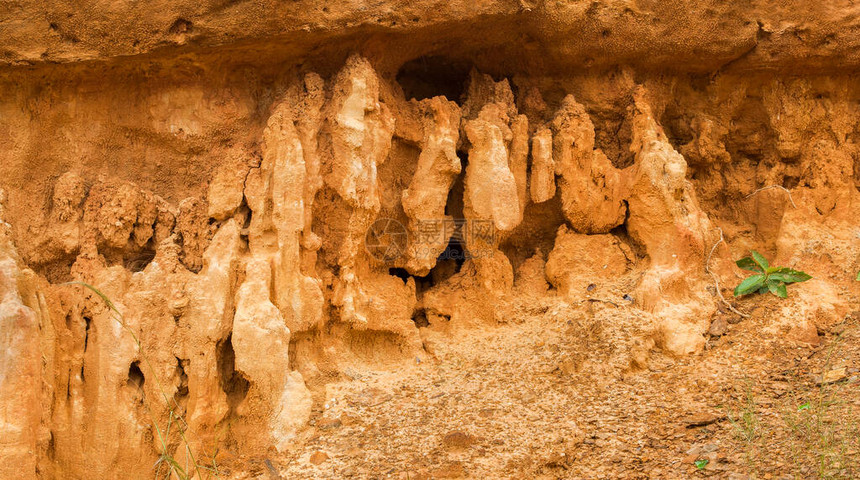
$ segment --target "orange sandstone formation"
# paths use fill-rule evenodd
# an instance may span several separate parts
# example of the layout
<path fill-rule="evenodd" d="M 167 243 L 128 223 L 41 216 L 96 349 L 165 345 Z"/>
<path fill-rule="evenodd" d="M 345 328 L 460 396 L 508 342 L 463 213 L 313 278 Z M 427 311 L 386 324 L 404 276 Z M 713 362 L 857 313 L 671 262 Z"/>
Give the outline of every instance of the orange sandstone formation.
<path fill-rule="evenodd" d="M 860 36 L 833 31 L 858 21 L 842 11 L 823 21 L 808 4 L 777 12 L 765 7 L 692 1 L 648 5 L 560 2 L 425 2 L 391 3 L 251 2 L 254 6 L 154 2 L 133 15 L 123 4 L 74 12 L 64 5 L 24 2 L 0 18 L 0 292 L 0 474 L 3 479 L 147 477 L 161 454 L 202 464 L 230 456 L 288 451 L 306 430 L 328 382 L 419 364 L 432 358 L 433 339 L 508 322 L 511 302 L 556 297 L 573 306 L 597 301 L 632 310 L 643 322 L 629 371 L 641 369 L 653 348 L 678 356 L 701 353 L 712 318 L 740 276 L 731 263 L 752 248 L 817 277 L 797 288 L 797 303 L 785 308 L 771 332 L 815 344 L 818 328 L 844 317 L 860 258 L 856 213 L 860 205 L 860 149 L 857 145 L 860 89 L 844 69 L 857 67 Z M 119 316 L 94 292 L 70 281 L 91 283 L 111 300 Z"/>

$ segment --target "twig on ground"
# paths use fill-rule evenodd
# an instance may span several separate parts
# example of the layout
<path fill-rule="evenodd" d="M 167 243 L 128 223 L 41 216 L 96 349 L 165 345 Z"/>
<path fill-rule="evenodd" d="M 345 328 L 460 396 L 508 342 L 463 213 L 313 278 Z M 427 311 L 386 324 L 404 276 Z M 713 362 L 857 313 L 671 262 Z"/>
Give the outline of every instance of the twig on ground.
<path fill-rule="evenodd" d="M 711 258 L 719 245 L 724 242 L 724 237 L 722 229 L 718 228 L 720 235 L 719 240 L 713 245 L 707 258 L 705 267 L 706 271 L 712 278 L 715 284 L 715 287 L 718 298 L 734 313 L 744 318 L 748 318 L 751 316 L 738 310 L 727 301 L 722 294 L 717 275 L 711 271 L 710 266 Z"/>
<path fill-rule="evenodd" d="M 781 189 L 787 193 L 791 204 L 793 208 L 797 208 L 793 200 L 790 190 L 782 186 L 778 185 L 769 185 L 771 186 L 766 186 L 758 189 L 743 198 L 747 199 L 751 197 L 762 191 L 775 188 Z"/>

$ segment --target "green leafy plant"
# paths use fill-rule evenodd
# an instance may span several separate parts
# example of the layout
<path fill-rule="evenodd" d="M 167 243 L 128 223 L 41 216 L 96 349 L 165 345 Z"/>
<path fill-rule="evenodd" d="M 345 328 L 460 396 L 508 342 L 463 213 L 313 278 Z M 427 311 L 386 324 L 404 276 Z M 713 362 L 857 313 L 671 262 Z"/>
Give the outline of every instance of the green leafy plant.
<path fill-rule="evenodd" d="M 705 469 L 709 462 L 709 461 L 710 460 L 706 459 L 695 460 L 694 464 L 697 469 L 701 470 Z"/>
<path fill-rule="evenodd" d="M 771 267 L 763 255 L 751 249 L 751 257 L 742 258 L 736 262 L 737 266 L 745 270 L 756 272 L 756 274 L 746 278 L 734 289 L 734 296 L 740 296 L 755 293 L 765 293 L 769 291 L 780 298 L 787 298 L 786 285 L 793 283 L 802 282 L 813 278 L 807 273 L 785 267 Z"/>

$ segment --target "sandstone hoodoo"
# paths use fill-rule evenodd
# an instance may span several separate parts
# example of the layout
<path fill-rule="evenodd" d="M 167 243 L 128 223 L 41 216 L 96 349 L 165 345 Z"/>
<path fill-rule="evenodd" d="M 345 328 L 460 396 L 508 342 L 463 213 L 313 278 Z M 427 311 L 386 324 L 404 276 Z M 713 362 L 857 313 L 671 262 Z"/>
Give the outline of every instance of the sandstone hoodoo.
<path fill-rule="evenodd" d="M 659 375 L 690 368 L 683 380 L 707 390 L 712 365 L 770 361 L 789 352 L 826 348 L 834 328 L 846 339 L 860 305 L 860 145 L 860 88 L 851 73 L 860 65 L 855 7 L 833 5 L 824 19 L 802 1 L 784 11 L 733 2 L 479 2 L 274 2 L 260 1 L 98 6 L 86 9 L 25 2 L 0 16 L 0 318 L 0 479 L 139 478 L 545 478 L 616 477 L 652 469 L 671 479 L 707 472 L 751 472 L 711 448 L 671 464 L 644 436 L 623 446 L 598 425 L 646 390 L 661 393 Z M 776 296 L 732 296 L 745 274 L 734 262 L 758 250 L 784 270 L 752 267 Z M 578 398 L 599 398 L 608 410 L 586 418 L 568 404 Z M 803 270 L 813 277 L 784 293 L 787 271 Z M 714 413 L 691 428 L 714 429 L 733 413 Z M 679 399 L 724 405 L 686 386 Z M 845 372 L 833 386 L 845 384 L 859 364 L 821 367 Z M 600 447 L 604 455 L 599 472 L 583 452 Z M 842 460 L 835 476 L 858 473 Z M 620 462 L 635 447 L 638 463 Z"/>

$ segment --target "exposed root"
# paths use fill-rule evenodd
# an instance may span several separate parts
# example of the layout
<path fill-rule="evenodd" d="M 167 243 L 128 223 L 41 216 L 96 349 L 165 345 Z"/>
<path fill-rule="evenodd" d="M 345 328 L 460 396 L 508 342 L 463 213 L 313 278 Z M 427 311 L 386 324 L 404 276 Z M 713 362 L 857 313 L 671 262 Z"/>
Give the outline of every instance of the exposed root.
<path fill-rule="evenodd" d="M 778 185 L 769 185 L 771 186 L 766 186 L 758 189 L 743 198 L 747 199 L 753 196 L 762 191 L 770 189 L 775 188 L 781 189 L 787 193 L 791 204 L 793 208 L 797 208 L 793 200 L 790 190 L 782 186 Z"/>
<path fill-rule="evenodd" d="M 750 315 L 742 312 L 733 307 L 724 297 L 721 292 L 718 277 L 710 269 L 710 261 L 717 247 L 724 242 L 724 237 L 722 229 L 718 228 L 720 235 L 719 239 L 712 247 L 706 260 L 705 268 L 707 273 L 711 276 L 715 284 L 716 292 L 719 299 L 732 312 L 744 318 L 749 318 Z M 790 192 L 789 197 L 790 199 Z"/>

